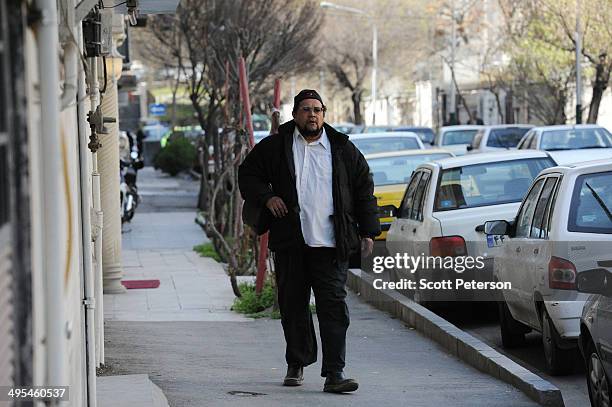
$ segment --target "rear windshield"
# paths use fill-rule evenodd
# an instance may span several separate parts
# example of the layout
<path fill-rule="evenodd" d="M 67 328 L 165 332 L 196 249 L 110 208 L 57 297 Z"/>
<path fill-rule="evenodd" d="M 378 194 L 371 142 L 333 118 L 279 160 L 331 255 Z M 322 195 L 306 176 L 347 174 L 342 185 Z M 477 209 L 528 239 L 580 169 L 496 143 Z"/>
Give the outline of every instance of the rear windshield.
<path fill-rule="evenodd" d="M 396 128 L 398 129 L 393 129 L 393 131 L 408 131 L 417 134 L 423 143 L 430 144 L 433 142 L 434 138 L 434 134 L 432 129 L 426 128 Z"/>
<path fill-rule="evenodd" d="M 556 165 L 551 158 L 541 158 L 527 159 L 478 164 L 443 170 L 436 194 L 434 210 L 439 211 L 493 205 L 516 202 L 520 202 L 534 179 L 543 169 Z"/>
<path fill-rule="evenodd" d="M 365 155 L 369 154 L 402 150 L 411 149 L 420 149 L 417 139 L 413 136 L 412 137 L 398 136 L 391 136 L 387 137 L 377 137 L 362 139 L 352 139 L 353 144 Z"/>
<path fill-rule="evenodd" d="M 471 144 L 475 135 L 478 130 L 459 130 L 447 131 L 443 134 L 442 145 Z"/>
<path fill-rule="evenodd" d="M 612 148 L 612 135 L 605 128 L 587 128 L 585 129 L 570 129 L 545 131 L 542 133 L 540 149 L 549 151 L 573 149 L 602 148 Z"/>
<path fill-rule="evenodd" d="M 529 128 L 506 128 L 502 129 L 497 129 L 491 130 L 487 143 L 487 146 L 492 147 L 496 147 L 509 148 L 516 147 L 522 138 L 529 130 Z"/>
<path fill-rule="evenodd" d="M 407 183 L 416 167 L 423 163 L 440 159 L 451 157 L 449 153 L 437 153 L 435 154 L 425 154 L 369 159 L 368 162 L 373 178 L 375 186 L 399 184 Z"/>
<path fill-rule="evenodd" d="M 572 199 L 568 224 L 568 230 L 574 232 L 612 234 L 612 172 L 583 175 L 577 178 Z"/>

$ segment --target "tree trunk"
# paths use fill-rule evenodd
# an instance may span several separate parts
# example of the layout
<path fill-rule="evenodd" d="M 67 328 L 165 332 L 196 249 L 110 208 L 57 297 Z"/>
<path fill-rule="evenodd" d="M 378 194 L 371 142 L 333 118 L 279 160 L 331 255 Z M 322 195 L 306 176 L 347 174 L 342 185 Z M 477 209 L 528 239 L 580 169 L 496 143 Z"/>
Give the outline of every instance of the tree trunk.
<path fill-rule="evenodd" d="M 361 106 L 360 108 L 361 103 L 362 91 L 360 90 L 356 90 L 352 92 L 351 98 L 353 103 L 354 123 L 358 125 L 364 124 L 363 123 L 363 118 L 361 112 Z"/>
<path fill-rule="evenodd" d="M 592 124 L 596 124 L 600 105 L 604 93 L 607 88 L 610 77 L 611 66 L 605 64 L 607 58 L 601 57 L 600 63 L 596 67 L 596 76 L 593 85 L 593 91 L 589 109 L 589 113 L 587 123 Z"/>
<path fill-rule="evenodd" d="M 593 84 L 593 92 L 589 108 L 589 114 L 587 119 L 587 123 L 592 124 L 596 124 L 597 122 L 599 109 L 603 94 L 605 90 L 605 87 L 598 86 L 598 84 Z"/>
<path fill-rule="evenodd" d="M 231 273 L 230 275 L 230 279 L 231 285 L 234 295 L 238 298 L 242 297 L 241 296 L 241 293 L 239 288 L 235 273 Z"/>

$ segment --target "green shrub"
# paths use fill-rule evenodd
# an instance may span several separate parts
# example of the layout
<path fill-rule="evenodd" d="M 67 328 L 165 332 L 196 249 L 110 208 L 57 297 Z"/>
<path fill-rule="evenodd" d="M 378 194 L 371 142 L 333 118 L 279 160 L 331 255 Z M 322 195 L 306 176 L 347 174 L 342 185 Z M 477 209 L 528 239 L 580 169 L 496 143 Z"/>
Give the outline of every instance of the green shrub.
<path fill-rule="evenodd" d="M 235 299 L 232 308 L 234 311 L 245 314 L 252 314 L 248 316 L 255 316 L 255 314 L 260 313 L 268 308 L 273 307 L 275 296 L 274 288 L 269 280 L 267 280 L 260 295 L 258 296 L 255 291 L 255 285 L 251 283 L 240 283 L 239 287 L 242 297 Z"/>
<path fill-rule="evenodd" d="M 181 172 L 189 169 L 192 167 L 197 155 L 196 149 L 189 140 L 183 137 L 174 139 L 158 152 L 154 160 L 154 164 L 156 168 L 160 168 L 164 172 L 174 176 Z"/>
<path fill-rule="evenodd" d="M 210 243 L 206 243 L 194 246 L 193 249 L 196 252 L 202 257 L 208 257 L 212 258 L 218 262 L 221 262 L 221 258 L 219 254 L 215 251 L 213 244 L 209 242 Z"/>

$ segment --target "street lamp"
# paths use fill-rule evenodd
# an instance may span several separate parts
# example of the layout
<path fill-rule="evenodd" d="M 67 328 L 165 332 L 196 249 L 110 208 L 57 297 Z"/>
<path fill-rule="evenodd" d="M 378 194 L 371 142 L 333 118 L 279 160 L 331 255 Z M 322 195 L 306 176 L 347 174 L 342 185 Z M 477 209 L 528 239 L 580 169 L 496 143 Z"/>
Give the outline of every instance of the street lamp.
<path fill-rule="evenodd" d="M 105 58 L 106 70 L 108 75 L 112 80 L 116 81 L 120 78 L 122 74 L 123 64 L 123 56 L 119 53 L 114 44 L 113 45 L 110 54 Z"/>
<path fill-rule="evenodd" d="M 356 14 L 364 15 L 370 19 L 372 24 L 372 58 L 373 62 L 372 75 L 372 124 L 376 125 L 376 110 L 377 88 L 377 64 L 378 66 L 377 57 L 377 27 L 376 22 L 372 15 L 361 9 L 340 5 L 326 1 L 320 1 L 320 7 L 330 9 L 334 9 Z"/>

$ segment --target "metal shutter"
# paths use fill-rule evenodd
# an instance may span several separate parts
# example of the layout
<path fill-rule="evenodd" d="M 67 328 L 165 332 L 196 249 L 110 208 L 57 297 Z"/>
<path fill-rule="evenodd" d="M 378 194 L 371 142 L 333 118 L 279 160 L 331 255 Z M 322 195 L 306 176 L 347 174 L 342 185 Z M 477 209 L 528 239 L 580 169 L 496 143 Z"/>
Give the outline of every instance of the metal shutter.
<path fill-rule="evenodd" d="M 14 331 L 13 319 L 14 315 L 13 302 L 13 283 L 10 257 L 13 243 L 11 237 L 10 195 L 9 152 L 9 140 L 7 132 L 7 125 L 6 108 L 8 100 L 6 90 L 8 84 L 6 78 L 6 57 L 8 50 L 6 32 L 7 27 L 5 2 L 1 2 L 0 7 L 0 89 L 2 93 L 0 97 L 0 386 L 13 386 L 14 374 Z M 9 404 L 0 402 L 0 406 Z"/>

